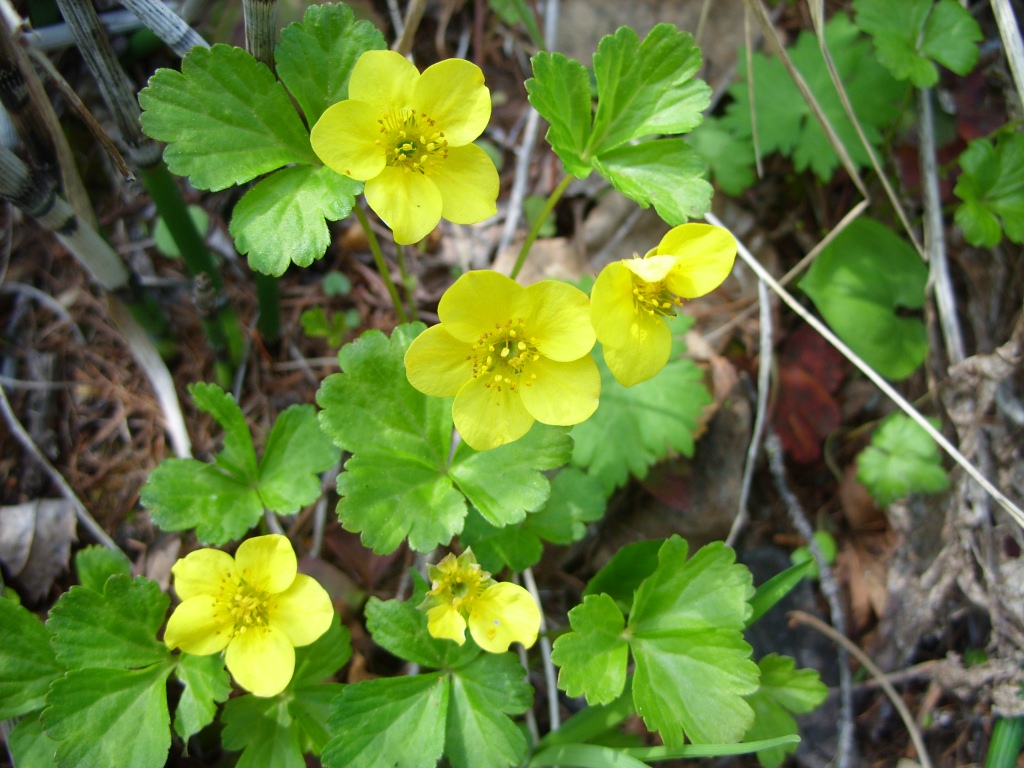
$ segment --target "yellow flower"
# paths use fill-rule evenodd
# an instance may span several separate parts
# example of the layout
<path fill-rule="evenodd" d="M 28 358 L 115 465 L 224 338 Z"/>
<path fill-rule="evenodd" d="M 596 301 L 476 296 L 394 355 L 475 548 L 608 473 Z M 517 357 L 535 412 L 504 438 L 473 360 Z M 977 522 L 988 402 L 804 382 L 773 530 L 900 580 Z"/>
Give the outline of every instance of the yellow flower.
<path fill-rule="evenodd" d="M 404 358 L 409 383 L 427 396 L 454 397 L 453 422 L 464 440 L 475 450 L 487 450 L 516 440 L 528 432 L 535 420 L 551 425 L 572 425 L 588 419 L 597 408 L 601 376 L 589 353 L 596 339 L 590 323 L 587 296 L 568 284 L 544 280 L 525 288 L 498 272 L 483 270 L 463 274 L 442 296 L 438 310 L 441 323 L 428 329 L 414 340 Z"/>
<path fill-rule="evenodd" d="M 597 338 L 602 343 L 605 360 L 610 370 L 620 384 L 629 387 L 653 377 L 668 362 L 673 338 L 666 320 L 684 300 L 702 296 L 720 285 L 730 273 L 737 251 L 736 241 L 726 229 L 705 224 L 684 224 L 670 230 L 655 249 L 648 252 L 644 258 L 625 259 L 607 265 L 597 279 L 591 293 L 591 317 Z"/>
<path fill-rule="evenodd" d="M 326 590 L 311 577 L 297 573 L 296 556 L 287 538 L 280 535 L 267 535 L 246 540 L 238 547 L 235 557 L 216 549 L 197 550 L 178 560 L 172 569 L 176 591 L 182 602 L 169 619 L 164 639 L 169 648 L 197 655 L 208 655 L 225 651 L 226 666 L 238 684 L 258 696 L 273 696 L 284 690 L 293 675 L 295 659 L 294 648 L 312 643 L 329 628 L 335 612 Z"/>
<path fill-rule="evenodd" d="M 460 645 L 464 643 L 467 623 L 474 641 L 484 650 L 493 653 L 504 653 L 512 642 L 518 641 L 528 648 L 535 644 L 540 624 L 540 609 L 528 591 L 511 582 L 496 582 L 477 563 L 471 550 L 467 549 L 461 556 L 449 554 L 429 570 L 432 587 L 420 607 L 428 615 L 428 631 L 433 637 L 451 639 Z"/>
<path fill-rule="evenodd" d="M 483 150 L 472 144 L 488 124 L 491 111 L 490 95 L 479 67 L 462 59 L 448 59 L 428 67 L 422 74 L 404 57 L 393 51 L 367 51 L 356 62 L 349 81 L 348 99 L 328 107 L 311 131 L 311 146 L 326 166 L 339 173 L 364 182 L 367 203 L 393 231 L 396 243 L 414 244 L 432 231 L 442 217 L 458 224 L 477 223 L 495 214 L 499 182 L 496 168 Z"/>

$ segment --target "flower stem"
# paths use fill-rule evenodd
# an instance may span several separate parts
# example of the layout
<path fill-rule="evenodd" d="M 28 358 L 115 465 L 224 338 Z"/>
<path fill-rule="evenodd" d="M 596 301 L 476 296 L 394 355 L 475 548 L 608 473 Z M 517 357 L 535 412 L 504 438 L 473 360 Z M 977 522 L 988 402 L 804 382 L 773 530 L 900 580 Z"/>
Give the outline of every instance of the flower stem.
<path fill-rule="evenodd" d="M 403 246 L 396 242 L 395 245 L 397 260 L 404 290 L 408 298 L 410 315 L 413 320 L 419 320 L 418 312 L 416 307 L 414 293 L 414 279 L 410 277 L 408 270 Z"/>
<path fill-rule="evenodd" d="M 394 283 L 391 277 L 377 238 L 365 213 L 359 205 L 354 205 L 353 209 L 367 237 L 368 243 L 381 276 L 391 297 L 398 318 L 401 323 L 407 323 L 408 319 Z"/>
<path fill-rule="evenodd" d="M 573 179 L 573 175 L 566 175 L 556 188 L 551 193 L 533 224 L 521 249 L 510 275 L 513 280 L 517 277 L 525 262 L 541 228 Z"/>

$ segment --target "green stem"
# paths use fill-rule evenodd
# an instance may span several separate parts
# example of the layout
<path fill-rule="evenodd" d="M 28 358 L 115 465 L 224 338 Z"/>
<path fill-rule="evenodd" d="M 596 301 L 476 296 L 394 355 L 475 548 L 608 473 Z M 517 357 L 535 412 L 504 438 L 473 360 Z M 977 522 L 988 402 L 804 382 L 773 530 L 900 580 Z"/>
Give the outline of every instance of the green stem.
<path fill-rule="evenodd" d="M 359 205 L 354 205 L 353 209 L 367 237 L 368 243 L 381 276 L 391 297 L 398 318 L 401 323 L 407 323 L 408 319 L 394 283 L 391 277 L 377 238 L 365 213 Z"/>
<path fill-rule="evenodd" d="M 533 244 L 549 215 L 575 177 L 567 174 L 549 196 L 544 206 L 535 220 L 521 249 L 510 275 L 512 279 L 516 278 L 525 263 Z"/>
<path fill-rule="evenodd" d="M 985 762 L 985 768 L 1013 768 L 1017 763 L 1017 759 L 1024 742 L 1024 717 L 1013 717 L 996 719 Z"/>
<path fill-rule="evenodd" d="M 259 307 L 260 312 L 257 324 L 258 329 L 266 342 L 273 344 L 279 340 L 280 334 L 280 300 L 278 278 L 258 272 L 255 272 Z"/>
<path fill-rule="evenodd" d="M 410 314 L 413 320 L 419 320 L 418 312 L 416 307 L 414 295 L 414 283 L 409 274 L 405 257 L 404 247 L 396 242 L 395 246 L 398 264 L 402 281 L 403 287 L 408 299 Z"/>

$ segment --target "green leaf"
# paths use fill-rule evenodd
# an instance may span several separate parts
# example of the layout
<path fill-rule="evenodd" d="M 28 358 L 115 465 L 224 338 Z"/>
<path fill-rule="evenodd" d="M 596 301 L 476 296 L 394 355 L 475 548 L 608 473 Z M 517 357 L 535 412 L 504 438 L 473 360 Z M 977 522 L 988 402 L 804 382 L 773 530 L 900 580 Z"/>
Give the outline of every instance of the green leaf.
<path fill-rule="evenodd" d="M 93 668 L 130 669 L 170 662 L 169 649 L 155 637 L 164 621 L 170 600 L 155 581 L 141 577 L 131 579 L 121 574 L 107 579 L 102 593 L 82 586 L 75 586 L 63 594 L 51 611 L 47 626 L 50 631 L 57 660 L 70 669 Z"/>
<path fill-rule="evenodd" d="M 590 154 L 599 155 L 634 139 L 659 134 L 676 134 L 688 132 L 701 122 L 703 111 L 710 102 L 711 89 L 703 81 L 693 78 L 701 67 L 702 56 L 690 33 L 678 31 L 673 24 L 662 23 L 655 26 L 641 44 L 634 30 L 627 26 L 620 27 L 615 34 L 603 37 L 594 56 L 594 68 L 598 91 L 598 105 L 588 146 Z"/>
<path fill-rule="evenodd" d="M 324 748 L 322 759 L 326 768 L 433 768 L 441 757 L 445 739 L 445 724 L 451 687 L 446 674 L 435 674 L 375 679 L 346 686 L 336 700 L 329 726 L 336 735 Z"/>
<path fill-rule="evenodd" d="M 569 611 L 569 618 L 573 631 L 556 639 L 552 653 L 552 661 L 559 666 L 558 686 L 571 697 L 586 696 L 588 704 L 609 704 L 621 694 L 626 682 L 626 667 L 628 659 L 628 646 L 624 635 L 625 621 L 622 613 L 609 595 L 588 595 L 581 604 Z"/>
<path fill-rule="evenodd" d="M 230 679 L 225 669 L 223 657 L 219 654 L 200 656 L 182 653 L 176 658 L 175 676 L 184 688 L 174 716 L 174 731 L 185 741 L 211 723 L 217 711 L 217 704 L 227 700 L 232 690 Z"/>
<path fill-rule="evenodd" d="M 748 627 L 768 611 L 795 587 L 810 571 L 815 564 L 813 559 L 796 564 L 777 574 L 758 586 L 754 595 L 750 601 L 752 612 L 746 623 Z"/>
<path fill-rule="evenodd" d="M 634 541 L 621 547 L 601 570 L 591 578 L 583 592 L 584 596 L 604 593 L 610 596 L 623 612 L 628 612 L 633 603 L 635 592 L 643 581 L 653 574 L 658 564 L 658 553 L 664 543 L 663 539 Z"/>
<path fill-rule="evenodd" d="M 521 524 L 502 527 L 495 527 L 481 516 L 475 509 L 471 509 L 465 519 L 465 524 L 459 538 L 463 546 L 472 548 L 473 552 L 482 568 L 492 573 L 497 573 L 506 567 L 513 571 L 522 571 L 538 563 L 543 553 L 543 544 L 540 538 L 528 528 L 529 517 Z"/>
<path fill-rule="evenodd" d="M 986 140 L 972 141 L 960 158 L 962 172 L 953 192 L 964 202 L 956 211 L 955 221 L 964 231 L 966 239 L 974 246 L 993 247 L 1001 240 L 1000 220 L 1008 238 L 1015 243 L 1024 244 L 1024 133 L 1003 134 L 994 146 Z"/>
<path fill-rule="evenodd" d="M 291 163 L 321 165 L 310 147 L 308 133 L 284 89 L 268 68 L 242 49 L 219 44 L 209 49 L 195 47 L 182 59 L 182 70 L 158 69 L 139 96 L 142 128 L 149 137 L 168 144 L 163 155 L 169 169 L 176 174 L 189 177 L 194 187 L 215 191 L 242 183 Z"/>
<path fill-rule="evenodd" d="M 730 196 L 738 196 L 754 185 L 756 178 L 754 170 L 755 160 L 753 145 L 749 138 L 744 139 L 736 135 L 723 125 L 719 118 L 710 116 L 688 135 L 688 141 L 707 166 L 710 173 L 723 192 Z"/>
<path fill-rule="evenodd" d="M 328 107 L 347 98 L 349 77 L 357 59 L 367 50 L 381 50 L 387 47 L 382 34 L 368 21 L 356 21 L 350 8 L 342 3 L 309 6 L 301 23 L 293 23 L 283 30 L 274 54 L 278 76 L 299 103 L 309 127 L 313 126 Z"/>
<path fill-rule="evenodd" d="M 595 348 L 592 353 L 601 372 L 602 392 L 599 408 L 590 419 L 574 427 L 571 434 L 575 442 L 572 463 L 601 479 L 607 494 L 625 483 L 631 473 L 638 478 L 645 477 L 649 467 L 675 450 L 689 457 L 694 449 L 693 433 L 702 407 L 712 401 L 702 382 L 703 375 L 692 361 L 684 359 L 671 360 L 661 372 L 651 379 L 629 388 L 622 387 L 609 372 L 600 349 Z"/>
<path fill-rule="evenodd" d="M 671 225 L 685 223 L 688 219 L 701 217 L 710 210 L 712 187 L 704 178 L 706 170 L 702 159 L 683 139 L 667 138 L 616 148 L 602 153 L 594 159 L 594 167 L 623 194 L 646 208 L 653 204 L 660 217 Z"/>
<path fill-rule="evenodd" d="M 937 445 L 924 429 L 907 416 L 897 413 L 889 417 L 872 435 L 872 443 L 857 456 L 857 479 L 864 483 L 878 504 L 883 507 L 911 493 L 933 493 L 949 488 L 949 478 L 941 462 L 941 456 Z M 933 426 L 939 427 L 938 421 L 932 420 Z"/>
<path fill-rule="evenodd" d="M 170 720 L 166 697 L 166 680 L 172 669 L 170 661 L 135 670 L 108 668 L 75 669 L 54 682 L 47 696 L 47 706 L 42 715 L 42 722 L 47 736 L 57 742 L 56 758 L 61 768 L 122 768 L 158 768 L 165 763 L 170 745 Z"/>
<path fill-rule="evenodd" d="M 127 558 L 122 552 L 109 549 L 99 545 L 92 545 L 76 552 L 74 559 L 75 569 L 81 585 L 99 592 L 103 592 L 103 587 L 108 577 L 118 574 L 130 576 L 131 565 Z"/>
<path fill-rule="evenodd" d="M 475 768 L 480 765 L 498 768 L 521 764 L 528 747 L 524 732 L 507 716 L 524 713 L 533 701 L 533 689 L 524 681 L 525 671 L 516 656 L 510 653 L 494 654 L 484 653 L 452 676 L 445 740 L 445 753 L 454 768 Z"/>
<path fill-rule="evenodd" d="M 904 316 L 904 310 L 918 310 L 923 306 L 927 269 L 916 252 L 900 238 L 878 222 L 860 217 L 846 227 L 821 253 L 799 285 L 810 297 L 833 331 L 872 367 L 885 377 L 896 380 L 906 378 L 921 365 L 927 353 L 927 335 L 922 319 Z"/>
<path fill-rule="evenodd" d="M 815 670 L 807 669 L 796 670 L 794 661 L 791 657 L 769 654 L 760 660 L 761 681 L 759 689 L 747 698 L 755 714 L 755 720 L 744 739 L 748 741 L 763 740 L 798 733 L 797 724 L 789 713 L 804 713 L 813 710 L 825 700 L 828 691 Z M 786 754 L 795 752 L 797 744 L 786 744 L 758 752 L 758 760 L 764 768 L 778 768 L 785 759 Z"/>
<path fill-rule="evenodd" d="M 456 668 L 466 665 L 481 652 L 473 643 L 467 642 L 461 646 L 450 640 L 434 638 L 427 632 L 427 615 L 410 602 L 394 600 L 383 601 L 371 596 L 366 606 L 367 626 L 377 644 L 396 656 L 428 668 Z"/>
<path fill-rule="evenodd" d="M 316 685 L 306 686 L 296 690 L 294 696 L 288 706 L 294 722 L 300 727 L 306 741 L 316 755 L 320 755 L 326 745 L 334 735 L 328 725 L 333 708 L 333 702 L 345 687 L 339 683 L 321 683 Z"/>
<path fill-rule="evenodd" d="M 23 717 L 8 735 L 7 744 L 14 765 L 18 768 L 57 768 L 56 757 L 57 742 L 53 741 L 44 733 L 39 715 L 37 712 L 30 716 Z"/>
<path fill-rule="evenodd" d="M 315 408 L 311 405 L 292 405 L 278 416 L 268 438 L 258 473 L 259 492 L 264 504 L 279 514 L 294 514 L 303 507 L 315 502 L 321 496 L 321 483 L 319 475 L 340 461 L 340 452 L 320 429 Z"/>
<path fill-rule="evenodd" d="M 606 509 L 606 497 L 601 480 L 573 467 L 563 467 L 551 481 L 551 493 L 545 505 L 539 510 L 528 515 L 523 525 L 526 529 L 542 539 L 556 544 L 567 545 L 585 537 L 587 524 L 602 519 Z"/>
<path fill-rule="evenodd" d="M 960 75 L 966 75 L 974 66 L 978 58 L 977 42 L 982 39 L 982 31 L 969 12 L 954 0 L 905 0 L 896 4 L 885 0 L 855 0 L 856 24 L 863 30 L 872 35 L 879 60 L 900 80 L 909 79 L 916 88 L 933 87 L 938 81 L 939 73 L 932 60 L 936 61 Z"/>
<path fill-rule="evenodd" d="M 295 669 L 288 688 L 295 689 L 313 686 L 334 675 L 352 657 L 351 637 L 348 630 L 341 625 L 339 616 L 335 614 L 328 630 L 312 644 L 296 648 Z"/>
<path fill-rule="evenodd" d="M 8 599 L 0 598 L 0 720 L 20 716 L 41 708 L 50 684 L 62 675 L 63 671 L 50 644 L 50 631 L 33 613 Z"/>
<path fill-rule="evenodd" d="M 248 261 L 251 268 L 264 274 L 281 276 L 292 262 L 305 268 L 323 256 L 331 240 L 326 221 L 338 221 L 349 215 L 357 195 L 362 192 L 363 184 L 323 166 L 314 168 L 307 165 L 285 168 L 260 181 L 245 194 L 234 209 L 229 227 L 239 253 L 248 254 Z"/>
<path fill-rule="evenodd" d="M 230 751 L 243 750 L 235 768 L 260 768 L 265 765 L 283 768 L 304 768 L 306 764 L 303 755 L 299 732 L 293 725 L 293 719 L 286 701 L 280 697 L 260 698 L 250 694 L 229 700 L 223 709 L 222 720 L 225 726 L 222 735 L 223 746 Z"/>
<path fill-rule="evenodd" d="M 753 712 L 743 697 L 757 690 L 758 668 L 750 659 L 750 647 L 741 636 L 751 609 L 747 601 L 754 594 L 749 569 L 735 563 L 735 553 L 719 541 L 705 546 L 686 562 L 687 543 L 675 535 L 662 545 L 657 569 L 637 590 L 628 625 L 636 668 L 633 681 L 634 704 L 648 727 L 659 732 L 668 748 L 683 746 L 685 736 L 693 743 L 726 743 L 740 740 L 753 721 Z"/>
<path fill-rule="evenodd" d="M 197 383 L 189 386 L 189 391 L 197 407 L 202 411 L 210 414 L 224 430 L 223 448 L 215 460 L 217 465 L 240 480 L 256 479 L 257 473 L 257 458 L 251 435 L 244 415 L 232 396 L 215 384 Z"/>
<path fill-rule="evenodd" d="M 579 768 L 648 768 L 648 764 L 626 754 L 620 750 L 608 747 L 590 744 L 559 744 L 542 750 L 534 755 L 528 764 L 530 768 L 546 766 L 573 766 Z"/>
<path fill-rule="evenodd" d="M 578 62 L 558 53 L 551 54 L 543 52 L 531 58 L 534 77 L 527 80 L 525 84 L 531 104 L 549 124 L 547 140 L 564 165 L 566 173 L 585 179 L 591 171 L 589 160 L 583 157 L 590 136 L 591 116 L 591 94 L 590 79 L 586 69 Z"/>

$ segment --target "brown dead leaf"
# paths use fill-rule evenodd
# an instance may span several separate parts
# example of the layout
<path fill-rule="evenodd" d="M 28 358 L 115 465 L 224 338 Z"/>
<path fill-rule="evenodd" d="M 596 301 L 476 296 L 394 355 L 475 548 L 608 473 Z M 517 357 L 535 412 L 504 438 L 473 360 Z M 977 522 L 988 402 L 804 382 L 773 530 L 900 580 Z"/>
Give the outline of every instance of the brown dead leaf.
<path fill-rule="evenodd" d="M 852 463 L 846 467 L 843 478 L 839 487 L 839 495 L 843 513 L 850 527 L 855 531 L 875 530 L 884 529 L 887 524 L 884 516 L 875 504 L 874 500 L 864 484 L 859 481 L 856 476 L 857 469 L 856 464 Z"/>
<path fill-rule="evenodd" d="M 73 505 L 64 499 L 41 499 L 22 504 L 0 508 L 0 558 L 18 585 L 27 602 L 35 603 L 41 601 L 48 593 L 55 579 L 68 568 L 71 544 L 76 538 L 76 517 Z"/>

